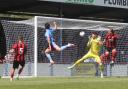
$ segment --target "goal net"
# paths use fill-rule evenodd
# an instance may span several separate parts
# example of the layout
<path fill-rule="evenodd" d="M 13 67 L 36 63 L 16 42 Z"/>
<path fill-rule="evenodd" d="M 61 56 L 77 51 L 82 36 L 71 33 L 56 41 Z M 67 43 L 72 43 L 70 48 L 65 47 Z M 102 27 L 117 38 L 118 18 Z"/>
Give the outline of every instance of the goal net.
<path fill-rule="evenodd" d="M 128 63 L 127 65 L 128 59 L 128 44 L 128 24 L 124 23 L 108 22 L 99 21 L 87 20 L 69 19 L 63 18 L 47 17 L 39 16 L 35 16 L 34 18 L 26 20 L 19 21 L 1 20 L 2 25 L 4 29 L 6 38 L 7 52 L 8 52 L 12 45 L 12 44 L 16 42 L 19 34 L 23 34 L 26 43 L 28 47 L 27 51 L 26 60 L 26 65 L 22 74 L 22 76 L 62 76 L 60 75 L 67 76 L 87 76 L 89 75 L 94 76 L 94 75 L 98 70 L 93 61 L 93 63 L 89 61 L 84 62 L 77 66 L 72 70 L 68 70 L 67 67 L 69 66 L 77 60 L 87 53 L 86 45 L 88 41 L 88 37 L 93 31 L 97 31 L 103 38 L 102 39 L 103 41 L 106 31 L 107 31 L 109 26 L 114 29 L 116 33 L 120 35 L 120 37 L 118 40 L 117 48 L 118 52 L 116 60 L 116 64 L 112 67 L 108 64 L 106 62 L 105 67 L 105 75 L 110 76 L 128 76 Z M 48 45 L 45 36 L 44 37 L 45 32 L 44 25 L 46 22 L 50 23 L 54 23 L 52 22 L 56 21 L 58 25 L 58 30 L 55 31 L 54 36 L 56 43 L 60 46 L 64 45 L 68 43 L 72 43 L 76 45 L 75 47 L 68 48 L 65 50 L 59 53 L 60 52 L 52 52 L 51 55 L 56 64 L 53 67 L 49 67 L 49 61 L 46 56 L 44 52 Z M 3 76 L 8 76 L 12 65 L 13 64 L 9 62 L 5 62 L 2 69 L 3 71 Z M 81 32 L 82 31 L 86 32 L 84 37 L 79 36 L 79 32 Z M 104 46 L 101 51 L 102 54 L 105 51 Z"/>
<path fill-rule="evenodd" d="M 120 38 L 118 40 L 117 48 L 118 52 L 117 59 L 116 57 L 116 62 L 115 66 L 111 67 L 107 62 L 105 65 L 105 75 L 108 76 L 127 76 L 128 69 L 127 66 L 128 59 L 127 58 L 128 50 L 127 52 L 128 46 L 126 45 L 128 40 L 127 39 L 128 24 L 124 23 L 110 22 L 97 21 L 89 20 L 68 19 L 63 18 L 45 17 L 37 16 L 36 18 L 37 24 L 38 44 L 38 63 L 47 63 L 49 62 L 45 55 L 46 54 L 41 54 L 43 49 L 44 50 L 45 50 L 47 46 L 46 38 L 44 36 L 45 32 L 44 25 L 46 22 L 51 23 L 55 21 L 58 25 L 59 24 L 58 30 L 54 33 L 54 35 L 56 42 L 59 46 L 61 46 L 68 43 L 73 43 L 77 45 L 77 46 L 73 48 L 69 48 L 65 50 L 60 53 L 56 52 L 51 53 L 53 60 L 58 64 L 71 64 L 73 63 L 80 58 L 86 53 L 87 53 L 86 45 L 88 41 L 88 37 L 93 31 L 97 31 L 102 37 L 102 41 L 103 40 L 107 30 L 108 30 L 108 26 L 109 27 L 115 30 L 116 33 L 119 34 Z M 93 75 L 95 74 L 93 73 L 98 71 L 94 64 L 93 65 L 88 63 L 82 63 L 78 66 L 74 68 L 76 69 L 71 70 L 71 75 Z M 85 32 L 85 36 L 84 37 L 80 37 L 79 34 L 80 31 L 84 31 Z M 102 54 L 105 51 L 104 46 L 101 51 Z M 61 70 L 61 72 L 67 72 L 62 70 Z M 58 71 L 56 70 L 52 70 L 52 72 L 54 71 Z M 121 70 L 120 70 L 121 68 L 125 68 Z M 124 71 L 122 72 L 119 71 Z M 118 67 L 120 68 L 117 68 Z"/>
<path fill-rule="evenodd" d="M 1 20 L 2 25 L 5 33 L 6 39 L 7 54 L 6 57 L 9 57 L 7 56 L 9 51 L 12 47 L 13 44 L 17 42 L 18 38 L 18 35 L 22 34 L 24 38 L 24 42 L 26 43 L 27 47 L 27 55 L 25 56 L 26 64 L 25 62 L 25 67 L 23 73 L 20 75 L 25 76 L 34 76 L 34 18 L 31 19 L 23 21 L 17 21 L 5 20 Z M 12 62 L 10 62 L 10 61 L 12 57 L 10 57 L 10 59 L 5 61 L 2 66 L 2 76 L 5 77 L 9 76 L 10 74 L 10 70 L 12 67 Z M 17 70 L 16 72 L 15 76 L 17 74 Z"/>

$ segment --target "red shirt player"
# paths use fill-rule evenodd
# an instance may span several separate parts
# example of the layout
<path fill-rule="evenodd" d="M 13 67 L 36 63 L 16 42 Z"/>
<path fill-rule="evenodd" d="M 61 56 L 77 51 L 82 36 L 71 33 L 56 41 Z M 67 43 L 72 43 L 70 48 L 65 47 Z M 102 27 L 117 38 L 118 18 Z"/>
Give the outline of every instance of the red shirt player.
<path fill-rule="evenodd" d="M 27 48 L 23 40 L 23 36 L 20 35 L 18 38 L 18 42 L 13 45 L 12 48 L 14 50 L 15 54 L 15 58 L 13 62 L 13 66 L 11 70 L 11 76 L 10 81 L 14 80 L 13 79 L 14 73 L 16 68 L 17 69 L 18 69 L 20 64 L 20 66 L 21 66 L 18 72 L 18 77 L 17 77 L 19 80 L 19 75 L 20 75 L 25 65 L 25 56 L 27 49 Z"/>
<path fill-rule="evenodd" d="M 101 55 L 101 60 L 103 60 L 108 59 L 106 60 L 110 59 L 109 62 L 111 61 L 111 63 L 114 63 L 115 62 L 117 53 L 116 48 L 118 36 L 119 35 L 115 34 L 116 33 L 112 30 L 114 29 L 109 29 L 108 33 L 106 34 L 105 39 L 104 41 L 106 50 L 104 54 Z M 111 56 L 110 58 L 110 53 L 112 53 Z"/>

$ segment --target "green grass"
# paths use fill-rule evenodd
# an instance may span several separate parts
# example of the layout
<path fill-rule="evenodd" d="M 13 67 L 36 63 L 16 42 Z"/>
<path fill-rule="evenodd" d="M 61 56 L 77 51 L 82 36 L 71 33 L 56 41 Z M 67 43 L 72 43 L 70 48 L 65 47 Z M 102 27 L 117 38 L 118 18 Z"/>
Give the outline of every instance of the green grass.
<path fill-rule="evenodd" d="M 9 79 L 0 79 L 0 89 L 128 89 L 128 79 L 127 77 L 115 78 L 116 77 L 108 78 L 101 78 L 103 79 L 94 77 L 89 78 L 85 77 L 37 77 L 39 78 L 35 78 L 25 79 L 15 80 L 12 82 L 9 81 Z"/>

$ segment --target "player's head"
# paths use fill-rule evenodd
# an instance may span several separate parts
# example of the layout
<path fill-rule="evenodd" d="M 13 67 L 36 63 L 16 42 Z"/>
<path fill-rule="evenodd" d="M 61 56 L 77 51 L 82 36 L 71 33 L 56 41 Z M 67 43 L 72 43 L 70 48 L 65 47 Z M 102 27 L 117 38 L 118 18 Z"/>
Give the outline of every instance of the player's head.
<path fill-rule="evenodd" d="M 114 30 L 111 28 L 109 28 L 108 33 L 110 34 L 114 34 Z"/>
<path fill-rule="evenodd" d="M 23 35 L 19 35 L 18 38 L 19 43 L 22 43 L 23 41 Z"/>
<path fill-rule="evenodd" d="M 49 23 L 45 23 L 45 29 L 49 29 L 50 28 L 50 24 Z"/>
<path fill-rule="evenodd" d="M 96 32 L 92 32 L 92 38 L 97 38 L 98 37 L 98 33 Z"/>

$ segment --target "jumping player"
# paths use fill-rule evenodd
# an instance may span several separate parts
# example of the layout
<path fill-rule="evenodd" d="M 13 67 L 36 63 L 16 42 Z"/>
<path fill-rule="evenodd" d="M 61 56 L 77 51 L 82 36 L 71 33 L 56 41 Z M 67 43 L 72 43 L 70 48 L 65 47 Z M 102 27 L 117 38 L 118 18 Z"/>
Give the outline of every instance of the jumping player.
<path fill-rule="evenodd" d="M 11 51 L 12 49 L 14 53 L 15 51 L 15 58 L 13 62 L 13 66 L 11 70 L 10 81 L 12 81 L 14 76 L 15 70 L 16 69 L 18 69 L 19 68 L 17 79 L 19 79 L 19 75 L 20 75 L 25 65 L 25 56 L 27 49 L 27 48 L 24 42 L 23 37 L 21 34 L 18 38 L 18 42 L 17 42 L 14 44 L 13 45 Z M 20 64 L 20 68 L 19 67 Z"/>
<path fill-rule="evenodd" d="M 106 35 L 105 34 L 105 38 L 104 42 L 106 50 L 105 53 L 100 56 L 101 60 L 103 61 L 107 61 L 113 64 L 116 60 L 117 50 L 116 51 L 117 39 L 119 38 L 117 34 L 116 35 L 113 29 L 109 29 Z M 110 53 L 112 53 L 111 55 L 110 57 Z M 109 59 L 110 59 L 110 60 L 109 61 Z"/>
<path fill-rule="evenodd" d="M 49 23 L 45 23 L 45 31 L 46 29 L 45 36 L 48 43 L 48 48 L 46 48 L 45 53 L 50 62 L 50 65 L 54 64 L 54 62 L 51 57 L 50 52 L 55 51 L 61 51 L 69 47 L 75 46 L 73 45 L 75 44 L 68 43 L 67 45 L 60 47 L 55 43 L 55 40 L 53 36 L 53 32 L 56 31 L 54 30 L 57 29 L 57 25 L 56 22 L 53 22 L 53 24 L 55 29 L 51 29 L 53 28 L 51 28 Z"/>
<path fill-rule="evenodd" d="M 72 66 L 68 67 L 70 69 L 74 67 L 81 62 L 89 58 L 94 58 L 96 62 L 100 65 L 101 73 L 101 77 L 103 77 L 103 71 L 102 67 L 103 69 L 102 63 L 100 59 L 99 53 L 100 51 L 100 49 L 102 45 L 101 38 L 98 34 L 99 33 L 93 32 L 91 36 L 90 38 L 89 36 L 89 40 L 87 45 L 89 48 L 89 49 L 88 53 L 84 55 L 81 59 L 77 60 Z"/>

